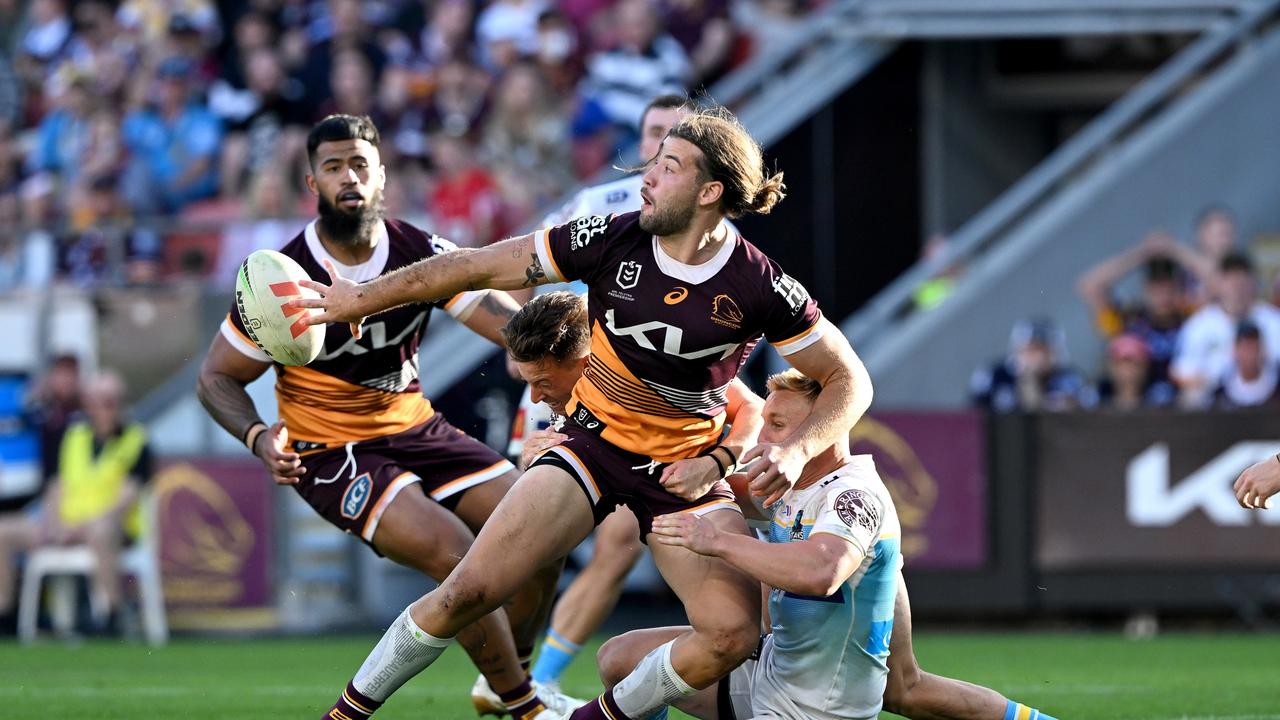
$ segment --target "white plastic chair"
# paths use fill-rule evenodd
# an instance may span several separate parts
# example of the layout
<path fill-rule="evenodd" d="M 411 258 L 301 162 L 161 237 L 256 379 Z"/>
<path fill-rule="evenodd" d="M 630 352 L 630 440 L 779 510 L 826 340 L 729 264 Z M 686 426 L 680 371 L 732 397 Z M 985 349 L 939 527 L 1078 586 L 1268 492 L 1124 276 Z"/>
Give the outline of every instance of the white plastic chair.
<path fill-rule="evenodd" d="M 76 590 L 74 576 L 91 577 L 95 564 L 94 555 L 88 546 L 40 547 L 29 554 L 25 566 L 19 601 L 18 634 L 23 644 L 35 640 L 42 582 L 47 575 L 51 577 L 53 606 L 51 616 L 55 630 L 65 634 L 70 631 L 75 618 Z M 130 547 L 123 549 L 119 560 L 121 571 L 137 579 L 141 599 L 143 632 L 150 645 L 164 645 L 168 639 L 168 627 L 165 613 L 158 548 L 158 532 L 154 499 L 147 493 L 142 500 L 144 519 L 141 534 Z M 102 601 L 95 592 L 89 592 L 95 616 L 101 616 L 105 609 L 96 606 Z"/>

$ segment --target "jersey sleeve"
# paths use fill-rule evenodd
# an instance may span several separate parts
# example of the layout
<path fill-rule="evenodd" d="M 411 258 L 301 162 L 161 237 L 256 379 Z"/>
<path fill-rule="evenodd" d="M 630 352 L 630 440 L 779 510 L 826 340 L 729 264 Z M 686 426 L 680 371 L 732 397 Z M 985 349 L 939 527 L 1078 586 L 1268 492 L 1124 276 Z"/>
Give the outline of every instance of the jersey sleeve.
<path fill-rule="evenodd" d="M 534 236 L 536 253 L 549 282 L 567 282 L 582 279 L 590 284 L 603 260 L 605 245 L 615 231 L 617 216 L 592 215 L 579 217 L 567 223 L 537 231 Z"/>
<path fill-rule="evenodd" d="M 769 262 L 771 290 L 768 294 L 767 322 L 764 331 L 765 338 L 783 357 L 804 349 L 821 339 L 823 332 L 821 311 L 802 284 L 782 271 L 776 264 Z"/>
<path fill-rule="evenodd" d="M 248 334 L 241 320 L 240 315 L 233 301 L 229 312 L 221 324 L 219 331 L 232 347 L 251 359 L 268 363 L 273 362 L 271 358 L 255 344 Z"/>
<path fill-rule="evenodd" d="M 444 309 L 449 315 L 460 321 L 465 321 L 470 315 L 487 291 L 464 291 L 437 303 L 437 307 Z M 430 235 L 430 242 L 433 256 L 451 252 L 457 249 L 456 244 L 442 237 L 435 235 Z"/>
<path fill-rule="evenodd" d="M 859 488 L 843 488 L 827 494 L 809 537 L 819 533 L 835 535 L 853 543 L 865 556 L 879 538 L 884 516 L 884 508 L 880 499 L 870 492 Z"/>

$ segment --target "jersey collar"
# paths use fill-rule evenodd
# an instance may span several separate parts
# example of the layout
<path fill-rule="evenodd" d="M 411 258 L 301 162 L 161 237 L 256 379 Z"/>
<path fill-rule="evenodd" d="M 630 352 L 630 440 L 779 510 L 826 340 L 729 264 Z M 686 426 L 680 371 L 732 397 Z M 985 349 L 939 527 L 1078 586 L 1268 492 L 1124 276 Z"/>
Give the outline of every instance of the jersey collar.
<path fill-rule="evenodd" d="M 317 220 L 313 220 L 304 230 L 304 235 L 307 246 L 315 259 L 323 268 L 323 260 L 328 260 L 334 263 L 341 276 L 354 282 L 365 282 L 379 276 L 385 270 L 389 254 L 389 242 L 385 221 L 379 224 L 373 231 L 373 253 L 367 262 L 356 265 L 346 265 L 335 259 L 325 248 L 318 236 L 316 229 Z"/>
<path fill-rule="evenodd" d="M 659 269 L 669 277 L 695 285 L 709 280 L 725 266 L 736 248 L 738 236 L 733 226 L 722 219 L 727 236 L 721 247 L 711 259 L 698 265 L 689 265 L 670 257 L 662 248 L 656 236 L 651 239 L 653 253 Z"/>

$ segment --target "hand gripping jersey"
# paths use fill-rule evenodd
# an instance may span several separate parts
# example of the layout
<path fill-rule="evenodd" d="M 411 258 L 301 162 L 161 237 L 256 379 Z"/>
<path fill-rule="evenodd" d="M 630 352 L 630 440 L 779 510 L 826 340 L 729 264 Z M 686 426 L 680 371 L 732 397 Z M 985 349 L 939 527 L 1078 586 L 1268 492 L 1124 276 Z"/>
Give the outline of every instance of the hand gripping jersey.
<path fill-rule="evenodd" d="M 638 211 L 608 218 L 601 216 L 582 217 L 564 225 L 538 231 L 534 237 L 539 260 L 551 282 L 583 279 L 589 287 L 588 310 L 591 327 L 591 356 L 568 409 L 571 418 L 618 448 L 663 462 L 694 456 L 712 447 L 723 428 L 727 388 L 762 335 L 784 355 L 802 350 L 821 338 L 820 312 L 804 288 L 761 252 L 734 232 L 711 260 L 699 265 L 685 265 L 665 254 L 655 237 L 639 228 Z"/>
<path fill-rule="evenodd" d="M 325 346 L 319 357 L 307 366 L 293 367 L 276 364 L 276 392 L 280 415 L 285 421 L 295 450 L 307 451 L 395 434 L 427 421 L 435 412 L 419 387 L 419 348 L 432 308 L 439 307 L 464 320 L 484 294 L 466 291 L 444 301 L 430 304 L 412 304 L 377 314 L 366 321 L 361 339 L 354 339 L 345 323 L 332 324 L 327 328 Z M 388 219 L 376 233 L 373 257 L 359 266 L 346 266 L 336 261 L 319 241 L 314 221 L 280 251 L 298 262 L 313 280 L 329 282 L 321 260 L 330 259 L 342 276 L 360 283 L 455 247 L 402 221 Z M 234 304 L 220 330 L 231 345 L 247 356 L 267 363 L 271 360 L 249 340 Z"/>
<path fill-rule="evenodd" d="M 888 672 L 887 662 L 901 558 L 899 520 L 890 495 L 877 474 L 871 456 L 862 454 L 815 484 L 789 493 L 771 507 L 772 520 L 768 533 L 770 543 L 786 543 L 806 540 L 819 533 L 832 534 L 854 544 L 865 554 L 862 564 L 834 594 L 826 597 L 801 596 L 774 588 L 768 601 L 772 627 L 768 653 L 763 654 L 753 676 L 752 705 L 756 717 L 874 718 L 879 712 Z"/>

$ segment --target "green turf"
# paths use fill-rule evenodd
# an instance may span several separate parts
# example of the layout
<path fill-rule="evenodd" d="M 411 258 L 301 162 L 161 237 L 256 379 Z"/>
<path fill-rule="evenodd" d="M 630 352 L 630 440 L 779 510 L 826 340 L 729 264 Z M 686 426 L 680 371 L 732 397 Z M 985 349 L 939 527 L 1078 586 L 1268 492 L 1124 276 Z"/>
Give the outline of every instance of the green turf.
<path fill-rule="evenodd" d="M 130 719 L 315 718 L 337 694 L 376 638 L 241 640 L 182 639 L 159 651 L 128 644 L 96 642 L 74 647 L 51 643 L 24 649 L 10 642 L 0 643 L 0 693 L 6 718 Z M 1270 635 L 1166 635 L 1150 641 L 1130 641 L 1107 634 L 919 634 L 915 643 L 924 668 L 988 685 L 1063 719 L 1280 720 L 1280 638 Z M 460 651 L 452 649 L 429 672 L 406 685 L 376 717 L 383 720 L 473 718 L 466 695 L 475 674 Z M 575 662 L 564 683 L 567 690 L 585 697 L 599 691 L 590 662 Z"/>

